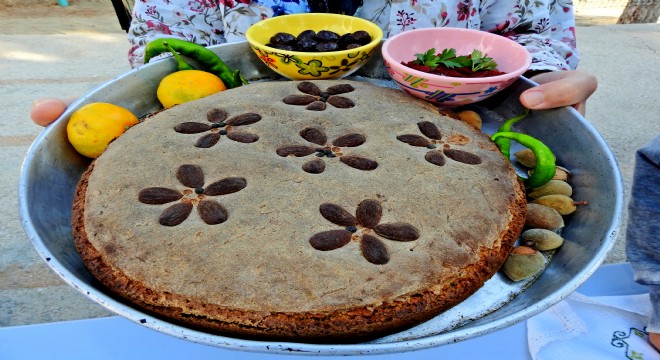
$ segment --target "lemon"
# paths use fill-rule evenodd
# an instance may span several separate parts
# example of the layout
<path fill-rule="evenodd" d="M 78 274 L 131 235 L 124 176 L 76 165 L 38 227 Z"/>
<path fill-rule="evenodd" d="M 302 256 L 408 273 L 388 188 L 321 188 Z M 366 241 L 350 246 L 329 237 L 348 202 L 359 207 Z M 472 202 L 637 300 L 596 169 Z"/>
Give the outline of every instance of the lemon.
<path fill-rule="evenodd" d="M 226 86 L 219 77 L 211 73 L 199 70 L 181 70 L 168 75 L 161 80 L 157 89 L 157 98 L 165 108 L 170 108 L 176 105 L 201 98 L 226 90 Z"/>
<path fill-rule="evenodd" d="M 137 117 L 127 109 L 110 103 L 90 103 L 76 110 L 71 116 L 67 125 L 67 133 L 68 139 L 77 152 L 89 158 L 96 158 L 105 150 L 109 143 L 121 135 L 129 128 L 138 123 Z"/>

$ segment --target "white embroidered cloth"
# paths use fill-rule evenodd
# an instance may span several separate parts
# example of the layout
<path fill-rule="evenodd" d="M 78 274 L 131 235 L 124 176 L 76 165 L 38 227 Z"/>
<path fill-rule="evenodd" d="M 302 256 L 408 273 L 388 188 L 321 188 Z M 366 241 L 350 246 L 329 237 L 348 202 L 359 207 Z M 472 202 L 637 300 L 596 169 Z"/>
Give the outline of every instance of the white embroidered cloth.
<path fill-rule="evenodd" d="M 527 322 L 528 345 L 532 359 L 537 360 L 591 359 L 598 360 L 621 359 L 660 360 L 660 354 L 648 343 L 648 334 L 645 329 L 651 309 L 649 294 L 617 296 L 588 297 L 578 293 L 573 294 L 540 314 L 531 318 Z"/>

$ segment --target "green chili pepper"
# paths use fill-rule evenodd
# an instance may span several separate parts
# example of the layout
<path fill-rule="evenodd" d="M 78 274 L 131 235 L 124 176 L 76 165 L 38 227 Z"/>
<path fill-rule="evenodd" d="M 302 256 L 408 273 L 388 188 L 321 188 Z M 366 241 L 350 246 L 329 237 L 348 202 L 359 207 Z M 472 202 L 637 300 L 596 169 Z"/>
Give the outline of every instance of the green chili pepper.
<path fill-rule="evenodd" d="M 529 135 L 515 132 L 497 132 L 491 136 L 491 140 L 495 142 L 499 139 L 513 140 L 530 149 L 534 154 L 536 158 L 537 164 L 534 169 L 533 174 L 524 181 L 527 188 L 535 188 L 544 185 L 554 177 L 556 169 L 555 158 L 551 150 L 541 141 Z"/>
<path fill-rule="evenodd" d="M 517 122 L 526 117 L 529 112 L 529 109 L 525 109 L 524 113 L 518 116 L 508 120 L 503 123 L 497 131 L 498 132 L 510 132 L 513 124 Z M 508 159 L 510 158 L 510 140 L 505 138 L 501 138 L 495 142 L 498 147 L 503 155 Z"/>
<path fill-rule="evenodd" d="M 248 83 L 240 74 L 239 70 L 232 71 L 214 52 L 203 46 L 187 41 L 174 38 L 161 38 L 148 43 L 145 50 L 144 62 L 147 63 L 155 56 L 168 52 L 172 49 L 176 52 L 191 58 L 195 60 L 209 72 L 218 76 L 229 89 L 234 88 Z"/>
<path fill-rule="evenodd" d="M 162 45 L 170 51 L 177 62 L 178 66 L 177 70 L 179 71 L 186 70 L 196 70 L 193 66 L 189 64 L 180 56 L 178 52 L 171 47 L 168 42 L 164 41 Z"/>

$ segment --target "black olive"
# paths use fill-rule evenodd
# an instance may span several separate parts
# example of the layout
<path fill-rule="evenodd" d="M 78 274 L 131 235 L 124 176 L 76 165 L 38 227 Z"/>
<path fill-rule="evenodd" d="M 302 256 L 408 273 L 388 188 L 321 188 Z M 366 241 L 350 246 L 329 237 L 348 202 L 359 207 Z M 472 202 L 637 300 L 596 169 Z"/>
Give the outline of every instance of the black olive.
<path fill-rule="evenodd" d="M 296 40 L 299 42 L 304 39 L 312 39 L 316 36 L 316 32 L 313 30 L 304 30 L 297 36 Z"/>
<path fill-rule="evenodd" d="M 325 30 L 321 30 L 316 34 L 315 39 L 320 42 L 336 42 L 339 40 L 340 36 L 336 33 L 331 31 Z"/>
<path fill-rule="evenodd" d="M 316 46 L 317 48 L 318 43 L 316 40 L 310 39 L 303 39 L 297 42 L 297 44 L 296 49 L 299 51 L 308 52 L 312 51 L 316 51 Z"/>
<path fill-rule="evenodd" d="M 358 231 L 356 230 L 358 230 L 356 226 L 349 226 L 345 228 L 347 231 L 354 233 Z"/>
<path fill-rule="evenodd" d="M 276 44 L 289 45 L 294 43 L 296 39 L 292 34 L 284 32 L 279 32 L 270 38 L 270 43 L 272 44 Z"/>
<path fill-rule="evenodd" d="M 196 188 L 195 189 L 195 193 L 198 194 L 203 194 L 204 190 L 202 187 L 198 187 Z"/>
<path fill-rule="evenodd" d="M 321 52 L 325 52 L 336 51 L 340 48 L 336 42 L 327 42 L 325 43 L 319 43 L 316 48 L 316 51 Z"/>
<path fill-rule="evenodd" d="M 368 32 L 361 30 L 360 30 L 353 33 L 352 36 L 355 42 L 362 45 L 366 45 L 372 41 L 372 39 Z"/>
<path fill-rule="evenodd" d="M 325 52 L 355 49 L 356 48 L 370 43 L 372 39 L 368 32 L 362 30 L 341 35 L 329 30 L 321 30 L 317 32 L 313 30 L 309 29 L 301 32 L 295 38 L 291 33 L 279 32 L 270 38 L 270 42 L 267 46 L 282 50 L 308 52 Z"/>
<path fill-rule="evenodd" d="M 346 49 L 347 45 L 354 42 L 351 32 L 346 34 L 342 35 L 338 41 L 338 43 L 341 49 Z"/>

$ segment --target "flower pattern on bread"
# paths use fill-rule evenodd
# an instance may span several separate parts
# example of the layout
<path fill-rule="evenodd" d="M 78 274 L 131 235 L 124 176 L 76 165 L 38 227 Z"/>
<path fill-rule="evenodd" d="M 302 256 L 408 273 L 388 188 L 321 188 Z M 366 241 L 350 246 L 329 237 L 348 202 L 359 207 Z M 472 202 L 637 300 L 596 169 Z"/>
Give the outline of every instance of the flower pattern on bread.
<path fill-rule="evenodd" d="M 345 109 L 351 108 L 355 106 L 354 101 L 346 97 L 338 95 L 354 91 L 354 87 L 349 84 L 339 84 L 328 87 L 324 92 L 314 83 L 307 81 L 302 81 L 297 84 L 297 89 L 305 94 L 298 94 L 290 95 L 284 98 L 282 102 L 291 105 L 305 106 L 306 110 L 318 111 L 322 111 L 326 109 L 326 104 L 330 104 L 336 108 Z"/>
<path fill-rule="evenodd" d="M 219 108 L 215 108 L 207 111 L 207 119 L 211 124 L 196 122 L 185 122 L 177 124 L 174 129 L 177 133 L 190 134 L 207 133 L 199 138 L 195 144 L 195 147 L 202 148 L 209 148 L 215 145 L 223 135 L 231 140 L 242 143 L 250 143 L 255 142 L 259 139 L 258 135 L 249 132 L 236 130 L 236 127 L 250 125 L 255 123 L 261 120 L 261 115 L 254 113 L 245 113 L 229 118 L 226 110 Z"/>
<path fill-rule="evenodd" d="M 416 147 L 424 147 L 430 149 L 425 155 L 425 160 L 437 166 L 443 166 L 446 162 L 446 157 L 455 161 L 470 165 L 479 165 L 482 161 L 478 155 L 466 151 L 451 148 L 450 144 L 460 145 L 470 142 L 469 138 L 463 135 L 459 135 L 449 136 L 447 140 L 444 140 L 441 132 L 436 125 L 428 121 L 417 122 L 419 130 L 424 136 L 413 134 L 398 135 L 396 138 L 400 141 Z M 437 149 L 437 145 L 442 145 L 442 150 Z"/>
<path fill-rule="evenodd" d="M 420 235 L 418 230 L 414 226 L 403 222 L 381 223 L 382 213 L 382 207 L 379 201 L 371 199 L 365 199 L 358 204 L 355 216 L 340 206 L 332 203 L 325 203 L 320 205 L 319 210 L 322 216 L 329 221 L 345 228 L 320 232 L 312 236 L 309 241 L 313 248 L 322 251 L 334 250 L 344 246 L 353 240 L 360 243 L 360 249 L 364 258 L 372 264 L 381 265 L 388 263 L 390 259 L 390 255 L 385 244 L 381 238 L 402 242 L 414 241 L 418 239 Z"/>
<path fill-rule="evenodd" d="M 138 195 L 138 200 L 142 203 L 152 205 L 160 205 L 175 202 L 160 213 L 159 224 L 166 226 L 177 226 L 187 219 L 196 205 L 200 217 L 206 224 L 213 225 L 225 222 L 228 218 L 228 212 L 221 203 L 209 197 L 224 195 L 240 191 L 247 186 L 246 179 L 239 177 L 230 177 L 222 179 L 205 186 L 204 174 L 201 167 L 197 165 L 184 164 L 180 166 L 177 171 L 176 176 L 179 181 L 186 189 L 180 190 L 161 187 L 151 187 L 141 190 Z"/>
<path fill-rule="evenodd" d="M 340 136 L 329 142 L 326 135 L 322 130 L 312 127 L 308 127 L 299 132 L 301 137 L 314 145 L 284 145 L 276 149 L 276 153 L 283 157 L 293 156 L 294 157 L 304 157 L 316 153 L 316 157 L 302 165 L 302 169 L 306 172 L 313 174 L 317 174 L 322 173 L 325 169 L 325 163 L 322 159 L 323 157 L 332 158 L 338 158 L 343 163 L 353 168 L 361 170 L 368 171 L 376 169 L 378 165 L 376 161 L 358 155 L 344 154 L 346 148 L 351 148 L 360 146 L 366 141 L 366 137 L 358 133 L 350 133 Z"/>

